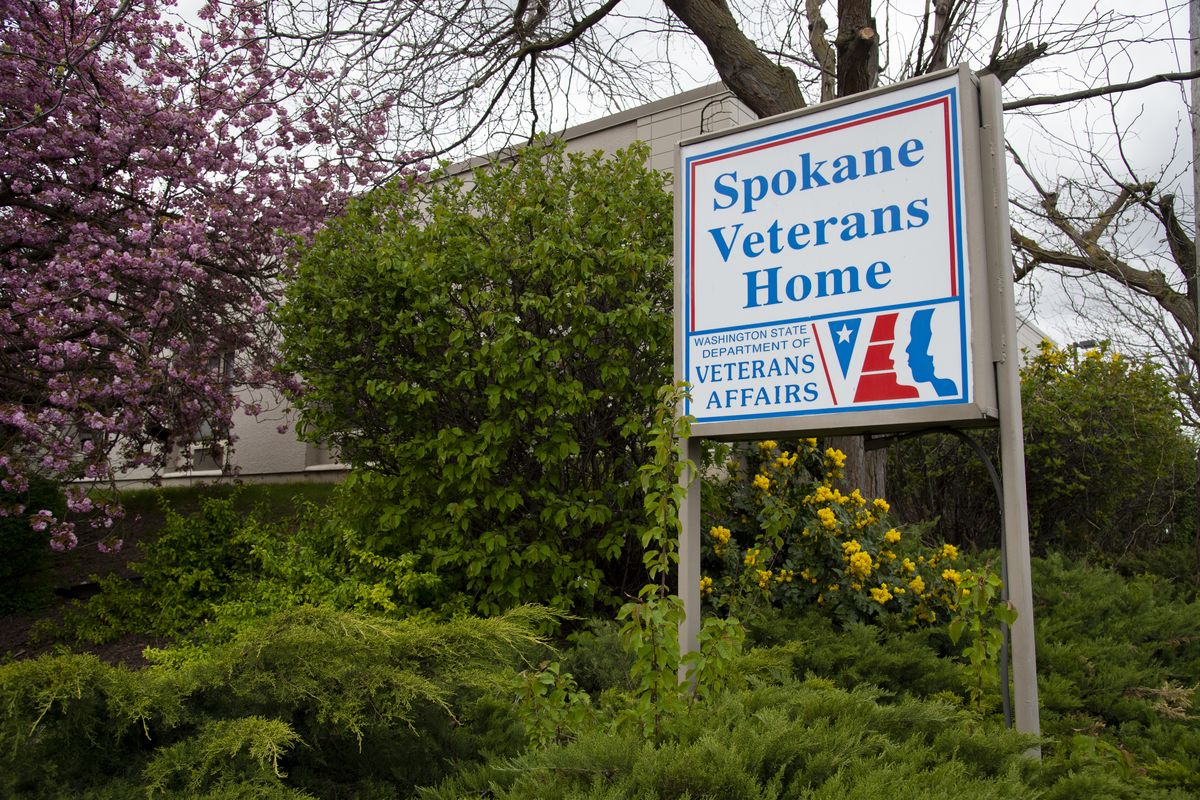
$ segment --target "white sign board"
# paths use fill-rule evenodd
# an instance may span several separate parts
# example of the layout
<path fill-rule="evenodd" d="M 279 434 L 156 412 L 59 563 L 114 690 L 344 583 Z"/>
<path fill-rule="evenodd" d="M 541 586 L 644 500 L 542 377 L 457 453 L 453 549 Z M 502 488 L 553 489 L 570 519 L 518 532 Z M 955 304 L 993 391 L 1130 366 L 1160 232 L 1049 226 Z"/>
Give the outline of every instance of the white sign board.
<path fill-rule="evenodd" d="M 978 120 L 976 91 L 965 70 L 928 79 L 681 144 L 677 225 L 677 373 L 691 384 L 691 398 L 684 410 L 695 418 L 694 435 L 750 435 L 757 432 L 883 430 L 942 422 L 977 425 L 996 416 L 988 344 L 972 339 L 988 332 L 986 301 L 973 301 L 971 291 L 983 267 L 982 233 L 975 233 L 978 202 L 970 183 L 978 182 L 977 131 L 963 120 Z"/>

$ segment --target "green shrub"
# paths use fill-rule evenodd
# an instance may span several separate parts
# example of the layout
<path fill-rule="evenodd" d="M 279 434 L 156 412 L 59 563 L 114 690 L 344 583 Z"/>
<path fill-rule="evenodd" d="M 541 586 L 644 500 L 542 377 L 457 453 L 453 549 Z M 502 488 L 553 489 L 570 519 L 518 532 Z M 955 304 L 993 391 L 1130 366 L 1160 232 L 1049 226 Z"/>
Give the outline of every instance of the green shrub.
<path fill-rule="evenodd" d="M 421 792 L 424 800 L 476 797 L 553 799 L 560 798 L 719 798 L 723 800 L 767 800 L 796 797 L 829 798 L 929 797 L 936 798 L 1011 798 L 1028 794 L 1035 765 L 1021 756 L 1031 739 L 984 724 L 944 704 L 910 700 L 891 705 L 879 705 L 876 690 L 841 691 L 820 680 L 808 680 L 721 695 L 714 704 L 693 706 L 674 720 L 672 739 L 657 748 L 629 734 L 597 732 L 568 745 L 531 752 L 513 762 L 485 766 L 453 777 L 439 787 Z"/>
<path fill-rule="evenodd" d="M 1103 551 L 1115 560 L 1190 533 L 1194 516 L 1195 446 L 1184 433 L 1168 381 L 1151 362 L 1126 359 L 1102 347 L 1074 356 L 1047 343 L 1021 370 L 1027 482 L 1032 545 L 1038 553 Z M 938 533 L 947 541 L 985 549 L 998 545 L 999 517 L 992 484 L 975 455 L 955 438 L 939 433 L 898 443 L 889 450 L 889 493 L 903 519 L 914 520 L 938 519 Z M 994 431 L 977 434 L 996 462 L 997 437 Z"/>
<path fill-rule="evenodd" d="M 838 487 L 846 455 L 830 447 L 821 453 L 816 438 L 788 444 L 765 439 L 745 459 L 745 466 L 731 458 L 723 476 L 708 478 L 702 551 L 705 574 L 701 579 L 701 591 L 711 605 L 747 618 L 749 610 L 772 603 L 796 610 L 819 605 L 841 624 L 865 621 L 898 621 L 910 624 L 927 624 L 952 617 L 965 620 L 991 616 L 997 603 L 982 603 L 982 611 L 973 604 L 989 571 L 986 565 L 972 571 L 962 563 L 955 545 L 929 546 L 918 534 L 893 528 L 889 502 L 881 498 L 868 499 L 856 488 L 846 495 Z"/>
<path fill-rule="evenodd" d="M 1044 731 L 1057 736 L 1059 742 L 1070 742 L 1075 734 L 1104 739 L 1137 759 L 1141 769 L 1160 760 L 1176 765 L 1163 768 L 1163 775 L 1177 782 L 1200 784 L 1200 719 L 1196 716 L 1194 695 L 1200 683 L 1200 601 L 1172 583 L 1150 574 L 1127 579 L 1112 571 L 1055 557 L 1034 560 L 1035 621 Z"/>
<path fill-rule="evenodd" d="M 1167 790 L 1191 791 L 1200 785 L 1200 727 L 1195 694 L 1200 683 L 1200 603 L 1191 592 L 1153 575 L 1126 578 L 1112 570 L 1054 557 L 1032 561 L 1042 730 L 1047 738 L 1042 748 L 1056 769 L 1091 765 L 1150 777 L 1154 786 Z M 942 698 L 963 705 L 972 679 L 955 656 L 944 626 L 905 631 L 897 627 L 858 624 L 839 629 L 826 617 L 812 610 L 800 615 L 768 614 L 757 619 L 749 634 L 757 653 L 776 652 L 774 675 L 822 677 L 847 690 L 864 685 L 878 686 L 893 700 L 907 697 Z M 1126 785 L 1116 796 L 1139 796 Z"/>
<path fill-rule="evenodd" d="M 43 600 L 50 587 L 45 585 L 40 574 L 49 553 L 49 536 L 47 532 L 34 530 L 29 521 L 29 515 L 41 510 L 51 511 L 58 520 L 67 512 L 65 496 L 57 484 L 35 476 L 30 479 L 27 491 L 19 493 L 0 491 L 0 507 L 11 510 L 22 508 L 23 513 L 10 513 L 0 516 L 0 612 L 27 608 Z"/>
<path fill-rule="evenodd" d="M 466 618 L 443 624 L 385 620 L 307 608 L 295 609 L 249 626 L 228 644 L 208 649 L 159 652 L 156 665 L 139 672 L 103 665 L 93 656 L 55 656 L 0 666 L 0 796 L 37 798 L 84 791 L 102 796 L 121 787 L 141 790 L 136 796 L 319 797 L 404 796 L 415 787 L 442 779 L 460 763 L 478 761 L 484 752 L 511 753 L 518 741 L 509 703 L 504 700 L 519 656 L 541 644 L 531 631 L 547 623 L 545 612 L 527 608 L 490 620 Z"/>
<path fill-rule="evenodd" d="M 448 176 L 420 185 L 394 184 L 366 195 L 324 231 L 302 258 L 279 315 L 285 338 L 285 371 L 301 375 L 306 389 L 294 398 L 304 435 L 332 443 L 342 459 L 364 470 L 350 478 L 360 491 L 358 523 L 370 551 L 389 557 L 415 552 L 475 609 L 487 613 L 532 600 L 575 611 L 615 602 L 623 589 L 644 583 L 633 533 L 643 520 L 637 476 L 657 389 L 671 378 L 671 202 L 661 175 L 642 166 L 648 152 L 642 145 L 609 156 L 566 154 L 559 144 L 524 148 L 505 162 L 474 170 L 471 186 Z"/>
<path fill-rule="evenodd" d="M 163 531 L 143 544 L 144 559 L 131 565 L 138 579 L 111 577 L 101 581 L 102 592 L 66 620 L 66 629 L 83 641 L 105 642 L 127 634 L 224 641 L 246 625 L 282 609 L 306 605 L 400 617 L 439 605 L 439 580 L 421 569 L 416 556 L 384 557 L 363 547 L 360 535 L 345 522 L 344 499 L 337 497 L 328 505 L 301 504 L 293 517 L 266 524 L 242 509 L 237 493 L 199 498 L 197 510 L 184 515 L 166 507 Z"/>

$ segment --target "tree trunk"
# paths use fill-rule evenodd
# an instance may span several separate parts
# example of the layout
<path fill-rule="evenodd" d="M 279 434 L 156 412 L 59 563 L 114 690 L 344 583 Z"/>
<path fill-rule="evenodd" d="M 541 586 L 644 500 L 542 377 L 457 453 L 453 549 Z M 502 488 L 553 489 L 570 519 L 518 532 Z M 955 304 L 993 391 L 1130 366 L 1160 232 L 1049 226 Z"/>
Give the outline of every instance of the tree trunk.
<path fill-rule="evenodd" d="M 837 53 L 837 96 L 842 97 L 858 93 L 874 87 L 877 83 L 879 70 L 878 57 L 878 37 L 871 9 L 870 0 L 838 0 L 838 30 L 835 46 Z"/>
<path fill-rule="evenodd" d="M 744 104 L 760 118 L 805 107 L 806 103 L 794 73 L 788 68 L 775 63 L 742 32 L 724 0 L 664 0 L 665 6 L 705 44 L 722 81 Z"/>
<path fill-rule="evenodd" d="M 887 453 L 886 449 L 866 451 L 864 436 L 831 436 L 826 439 L 827 446 L 841 451 L 847 455 L 841 489 L 848 491 L 858 487 L 866 498 L 871 499 L 885 496 L 886 468 Z"/>
<path fill-rule="evenodd" d="M 869 0 L 838 0 L 838 30 L 835 46 L 837 54 L 837 96 L 842 97 L 871 89 L 877 85 L 879 71 L 878 54 L 878 37 Z M 885 449 L 866 451 L 864 436 L 838 436 L 827 438 L 828 446 L 841 450 L 846 456 L 844 484 L 848 489 L 859 488 L 867 498 L 885 497 L 886 466 L 887 453 Z"/>

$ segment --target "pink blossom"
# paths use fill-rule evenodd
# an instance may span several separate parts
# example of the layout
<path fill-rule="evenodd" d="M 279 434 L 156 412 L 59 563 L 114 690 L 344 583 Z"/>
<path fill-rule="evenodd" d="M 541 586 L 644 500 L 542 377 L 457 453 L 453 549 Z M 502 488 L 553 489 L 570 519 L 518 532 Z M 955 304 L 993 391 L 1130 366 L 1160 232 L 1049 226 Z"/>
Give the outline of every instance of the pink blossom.
<path fill-rule="evenodd" d="M 263 385 L 277 377 L 269 303 L 295 242 L 310 239 L 326 217 L 380 174 L 369 114 L 359 123 L 334 107 L 301 102 L 306 87 L 332 76 L 297 76 L 277 69 L 264 42 L 261 4 L 208 2 L 202 11 L 204 32 L 193 42 L 157 2 L 124 4 L 109 0 L 0 0 L 0 176 L 0 297 L 0 346 L 7 356 L 0 377 L 0 424 L 6 431 L 0 455 L 0 487 L 21 493 L 34 473 L 66 483 L 81 479 L 104 481 L 135 465 L 162 469 L 172 448 L 191 440 L 202 425 L 227 431 L 236 405 L 229 393 L 232 385 Z M 212 358 L 238 353 L 231 375 L 210 369 Z M 51 539 L 57 550 L 72 546 L 74 533 L 63 529 Z"/>

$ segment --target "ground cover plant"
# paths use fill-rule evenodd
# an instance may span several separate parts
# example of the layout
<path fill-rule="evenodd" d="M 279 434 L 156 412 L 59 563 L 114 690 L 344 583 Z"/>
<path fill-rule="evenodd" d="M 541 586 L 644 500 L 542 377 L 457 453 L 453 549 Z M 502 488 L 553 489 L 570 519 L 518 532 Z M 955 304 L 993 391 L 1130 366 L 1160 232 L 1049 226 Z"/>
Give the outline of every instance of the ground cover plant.
<path fill-rule="evenodd" d="M 161 532 L 142 544 L 143 557 L 132 565 L 133 576 L 109 575 L 100 581 L 100 593 L 66 616 L 62 628 L 65 635 L 86 643 L 102 643 L 131 634 L 169 640 L 184 639 L 224 642 L 246 626 L 278 609 L 308 605 L 337 610 L 369 612 L 395 618 L 433 608 L 439 591 L 438 577 L 415 570 L 416 557 L 387 558 L 364 547 L 359 534 L 344 523 L 345 498 L 331 498 L 329 486 L 306 493 L 322 502 L 303 501 L 304 494 L 294 495 L 290 514 L 273 515 L 271 504 L 248 506 L 239 491 L 220 491 L 199 500 L 191 514 L 165 507 Z M 279 491 L 264 496 L 280 497 Z"/>
<path fill-rule="evenodd" d="M 81 790 L 107 797 L 303 797 L 372 796 L 380 786 L 393 793 L 440 779 L 461 759 L 474 760 L 491 741 L 503 751 L 511 712 L 497 699 L 519 654 L 539 645 L 533 630 L 542 624 L 545 613 L 527 609 L 488 619 L 470 618 L 439 624 L 397 621 L 298 607 L 255 622 L 222 646 L 159 652 L 152 667 L 139 671 L 109 666 L 88 655 L 49 656 L 0 666 L 0 760 L 0 795 L 7 797 L 55 797 Z"/>
<path fill-rule="evenodd" d="M 331 520 L 345 519 L 337 500 L 289 532 L 233 510 L 228 496 L 202 500 L 193 512 L 171 516 L 140 586 L 108 609 L 127 615 L 127 629 L 196 628 L 177 645 L 152 653 L 153 666 L 140 671 L 107 666 L 88 656 L 52 656 L 0 666 L 3 793 L 16 797 L 96 796 L 496 797 L 865 797 L 887 791 L 904 796 L 950 796 L 956 787 L 981 797 L 1191 797 L 1198 787 L 1198 727 L 1191 696 L 1200 680 L 1200 622 L 1193 590 L 1153 575 L 1130 579 L 1110 570 L 1060 558 L 1034 563 L 1046 756 L 1040 765 L 1021 756 L 1030 740 L 1003 732 L 993 684 L 981 688 L 945 616 L 929 621 L 871 595 L 866 614 L 850 599 L 846 612 L 782 590 L 788 582 L 759 583 L 758 568 L 793 569 L 774 562 L 750 522 L 722 546 L 742 548 L 733 572 L 719 578 L 748 624 L 746 640 L 715 636 L 698 673 L 705 691 L 681 694 L 674 680 L 679 658 L 668 582 L 631 606 L 623 624 L 592 622 L 564 641 L 556 658 L 534 634 L 551 621 L 543 612 L 518 611 L 500 636 L 486 620 L 411 618 L 420 600 L 387 608 L 365 585 L 392 592 L 403 582 L 383 571 L 364 582 L 364 565 L 380 564 L 364 549 L 329 550 Z M 808 482 L 793 510 L 798 520 L 842 516 L 837 535 L 872 552 L 872 577 L 881 581 L 889 528 L 880 520 L 856 527 L 863 508 L 888 513 L 875 503 L 803 501 L 826 485 L 838 455 L 810 452 L 824 478 Z M 654 460 L 643 471 L 648 552 L 670 565 L 677 465 L 670 460 L 673 423 L 660 415 Z M 789 501 L 793 450 L 756 446 L 749 475 L 771 475 L 773 495 L 748 480 L 748 491 L 730 489 L 755 514 L 778 514 Z M 939 568 L 980 571 L 988 557 L 957 554 Z M 849 570 L 846 549 L 839 546 L 813 568 Z M 165 607 L 208 610 L 193 620 L 145 613 Z M 818 554 L 800 528 L 803 545 L 777 550 L 793 556 Z M 747 566 L 744 555 L 757 547 L 764 562 Z M 709 552 L 707 577 L 726 562 Z M 283 552 L 292 572 L 270 565 Z"/>

